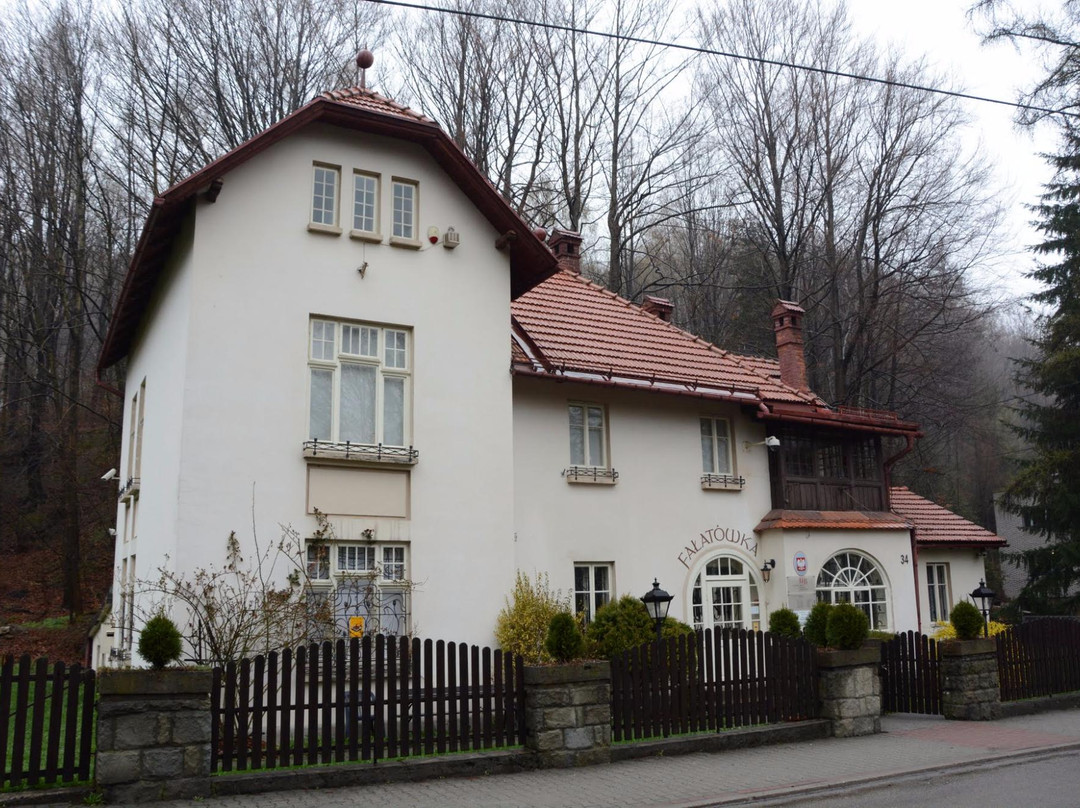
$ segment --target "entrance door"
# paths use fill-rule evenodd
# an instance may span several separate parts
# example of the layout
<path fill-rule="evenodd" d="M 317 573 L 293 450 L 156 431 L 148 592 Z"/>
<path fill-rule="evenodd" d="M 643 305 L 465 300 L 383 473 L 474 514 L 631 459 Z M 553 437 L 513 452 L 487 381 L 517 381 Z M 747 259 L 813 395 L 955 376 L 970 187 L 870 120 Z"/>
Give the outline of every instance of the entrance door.
<path fill-rule="evenodd" d="M 710 560 L 695 581 L 692 594 L 692 615 L 695 628 L 731 628 L 760 629 L 760 604 L 757 584 L 744 563 L 735 557 L 721 556 Z"/>

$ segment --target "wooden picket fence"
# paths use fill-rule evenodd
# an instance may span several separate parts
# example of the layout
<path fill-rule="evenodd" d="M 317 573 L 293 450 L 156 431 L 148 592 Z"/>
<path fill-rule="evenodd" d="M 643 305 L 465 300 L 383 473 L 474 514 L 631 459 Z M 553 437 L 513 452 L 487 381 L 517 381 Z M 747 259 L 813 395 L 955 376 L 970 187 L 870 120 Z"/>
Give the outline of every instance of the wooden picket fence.
<path fill-rule="evenodd" d="M 766 633 L 732 629 L 706 630 L 695 635 L 668 638 L 627 651 L 612 661 L 612 703 L 613 741 L 620 742 L 696 732 L 718 731 L 743 726 L 816 718 L 815 662 L 812 645 L 803 640 L 785 638 Z"/>
<path fill-rule="evenodd" d="M 386 759 L 517 746 L 524 742 L 523 663 L 521 657 L 463 643 L 377 636 L 312 645 L 230 663 L 213 671 L 212 772 L 223 772 Z"/>
<path fill-rule="evenodd" d="M 938 642 L 925 635 L 911 630 L 898 633 L 894 639 L 881 643 L 881 683 L 883 712 L 927 714 L 938 715 L 942 713 L 942 683 Z"/>
<path fill-rule="evenodd" d="M 77 664 L 69 665 L 59 661 L 52 665 L 44 657 L 32 662 L 28 655 L 17 659 L 7 655 L 0 667 L 0 707 L 6 720 L 0 721 L 0 751 L 4 761 L 0 785 L 13 788 L 43 786 L 89 780 L 91 772 L 93 731 L 95 712 L 95 672 Z"/>
<path fill-rule="evenodd" d="M 1012 701 L 1080 690 L 1080 622 L 1066 618 L 1042 618 L 1012 627 L 996 636 L 1001 701 Z"/>

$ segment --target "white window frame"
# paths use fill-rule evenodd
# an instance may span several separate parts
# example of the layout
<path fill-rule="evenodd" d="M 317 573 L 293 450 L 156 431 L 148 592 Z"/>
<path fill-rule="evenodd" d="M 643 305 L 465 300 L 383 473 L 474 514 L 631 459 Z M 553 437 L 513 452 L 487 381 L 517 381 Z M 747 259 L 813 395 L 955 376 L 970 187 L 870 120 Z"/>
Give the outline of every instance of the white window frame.
<path fill-rule="evenodd" d="M 851 603 L 865 612 L 869 618 L 871 630 L 889 631 L 891 619 L 891 599 L 890 588 L 882 565 L 865 553 L 854 550 L 842 550 L 829 557 L 818 572 L 815 588 L 817 599 L 835 604 L 845 602 Z"/>
<path fill-rule="evenodd" d="M 944 562 L 926 563 L 926 574 L 929 614 L 932 622 L 948 622 L 950 618 L 951 600 L 949 564 Z"/>
<path fill-rule="evenodd" d="M 597 611 L 604 605 L 611 602 L 614 596 L 614 564 L 610 562 L 574 562 L 574 607 L 576 612 L 583 615 L 586 623 L 591 622 L 595 617 Z M 599 588 L 596 580 L 596 573 L 602 569 L 606 574 L 607 584 L 606 590 Z M 585 588 L 579 586 L 578 573 L 582 570 L 586 575 Z"/>
<path fill-rule="evenodd" d="M 567 408 L 568 425 L 570 431 L 569 436 L 570 463 L 572 468 L 595 468 L 606 469 L 610 468 L 610 453 L 608 443 L 608 417 L 604 405 L 593 402 L 570 401 Z M 590 432 L 595 429 L 589 425 L 589 417 L 591 413 L 599 413 L 601 422 L 598 430 L 600 434 L 600 449 L 601 457 L 594 457 L 590 447 Z M 576 407 L 582 411 L 581 434 L 582 453 L 580 459 L 575 459 L 573 435 L 576 428 L 573 422 L 573 412 Z"/>
<path fill-rule="evenodd" d="M 351 238 L 368 241 L 378 242 L 382 240 L 380 229 L 381 195 L 381 174 L 354 168 L 353 175 L 352 202 L 352 226 L 349 234 Z M 362 204 L 358 198 L 358 187 L 361 181 L 373 183 L 370 227 L 358 226 L 358 210 Z M 360 223 L 360 225 L 368 224 L 367 220 Z"/>
<path fill-rule="evenodd" d="M 419 183 L 414 180 L 398 177 L 391 177 L 391 225 L 390 244 L 416 248 L 420 246 L 419 233 Z M 407 207 L 403 204 L 399 207 L 399 189 L 410 189 L 411 203 Z"/>
<path fill-rule="evenodd" d="M 734 465 L 734 456 L 731 450 L 733 445 L 731 426 L 731 421 L 727 418 L 712 416 L 702 416 L 699 420 L 699 428 L 701 440 L 702 462 L 703 473 L 712 475 L 733 476 L 735 472 Z M 709 441 L 709 447 L 712 455 L 710 464 L 705 453 L 706 437 Z M 706 435 L 703 428 L 708 425 L 710 435 Z M 719 433 L 722 424 L 724 435 Z M 723 458 L 725 462 L 722 466 L 720 462 Z"/>
<path fill-rule="evenodd" d="M 313 316 L 308 323 L 308 382 L 307 439 L 344 443 L 341 436 L 342 390 L 342 367 L 364 367 L 373 369 L 375 377 L 373 441 L 349 441 L 356 445 L 378 445 L 407 447 L 411 445 L 411 329 L 369 323 L 334 320 Z M 331 373 L 330 435 L 314 435 L 312 419 L 312 376 L 314 372 Z M 396 432 L 396 421 L 392 424 L 386 423 L 387 387 L 399 383 L 401 387 L 401 412 L 400 435 L 388 434 L 388 427 Z M 364 351 L 365 332 L 374 332 L 378 338 L 374 353 L 346 352 L 346 334 L 355 331 L 359 337 L 357 351 Z M 327 327 L 334 338 L 330 357 L 315 354 L 317 330 L 324 333 Z M 396 346 L 399 336 L 404 343 L 403 347 Z M 400 442 L 388 441 L 387 437 L 400 438 Z M 394 339 L 394 348 L 389 344 Z"/>
<path fill-rule="evenodd" d="M 359 610 L 359 602 L 341 602 L 353 596 L 359 587 L 378 600 L 377 611 L 386 598 L 402 597 L 402 610 L 398 619 L 403 622 L 404 634 L 409 634 L 411 621 L 409 572 L 410 564 L 408 545 L 400 543 L 337 541 L 330 542 L 310 541 L 307 545 L 305 558 L 309 565 L 309 595 L 330 607 L 329 618 L 336 636 L 349 636 L 345 621 L 349 615 L 340 613 L 342 607 L 351 612 Z M 312 550 L 317 553 L 326 552 L 329 562 L 328 575 L 321 577 L 311 576 Z M 370 620 L 382 618 L 377 612 L 374 619 L 369 612 L 364 630 L 380 631 L 380 625 L 372 626 Z M 362 559 L 362 566 L 353 564 Z M 341 564 L 344 557 L 347 563 Z"/>
<path fill-rule="evenodd" d="M 309 230 L 334 234 L 341 234 L 340 226 L 341 166 L 318 162 L 314 162 L 312 168 L 312 180 L 309 201 Z M 334 186 L 331 194 L 325 192 L 326 177 L 333 177 Z M 328 217 L 326 207 L 327 203 L 333 206 Z"/>

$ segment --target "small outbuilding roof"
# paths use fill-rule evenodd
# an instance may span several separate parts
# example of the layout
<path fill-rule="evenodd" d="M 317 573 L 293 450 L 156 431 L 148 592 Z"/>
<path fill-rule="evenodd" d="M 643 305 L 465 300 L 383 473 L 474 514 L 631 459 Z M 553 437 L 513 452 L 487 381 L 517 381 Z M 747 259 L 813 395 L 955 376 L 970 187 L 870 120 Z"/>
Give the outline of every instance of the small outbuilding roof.
<path fill-rule="evenodd" d="M 910 491 L 907 487 L 897 486 L 890 489 L 891 506 L 893 511 L 906 519 L 916 531 L 916 541 L 919 546 L 936 547 L 962 546 L 999 547 L 1008 544 L 1004 539 L 992 532 L 971 522 L 950 510 Z"/>

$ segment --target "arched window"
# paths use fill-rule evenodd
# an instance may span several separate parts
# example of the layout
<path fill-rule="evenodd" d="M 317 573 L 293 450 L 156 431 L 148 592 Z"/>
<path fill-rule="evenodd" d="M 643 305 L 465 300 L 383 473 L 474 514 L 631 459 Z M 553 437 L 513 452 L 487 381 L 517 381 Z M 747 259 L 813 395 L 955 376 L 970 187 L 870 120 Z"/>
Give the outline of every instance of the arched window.
<path fill-rule="evenodd" d="M 869 617 L 871 630 L 886 630 L 888 625 L 887 605 L 888 601 L 887 587 L 883 575 L 868 557 L 853 551 L 845 551 L 832 556 L 822 567 L 817 579 L 816 591 L 818 600 L 833 603 L 852 603 L 861 609 Z"/>
<path fill-rule="evenodd" d="M 692 591 L 691 613 L 694 628 L 733 628 L 760 629 L 760 602 L 756 580 L 744 563 L 737 558 L 729 556 L 718 556 L 708 561 L 703 571 L 696 577 Z"/>

